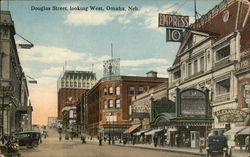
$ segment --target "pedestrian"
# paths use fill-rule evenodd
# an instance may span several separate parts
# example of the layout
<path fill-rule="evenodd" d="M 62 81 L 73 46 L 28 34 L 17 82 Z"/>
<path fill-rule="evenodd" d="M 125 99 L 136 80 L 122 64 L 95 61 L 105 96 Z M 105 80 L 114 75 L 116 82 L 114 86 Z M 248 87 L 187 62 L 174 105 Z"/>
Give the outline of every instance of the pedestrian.
<path fill-rule="evenodd" d="M 86 139 L 85 141 L 86 137 L 83 135 L 81 135 L 82 145 L 83 143 L 86 144 Z"/>
<path fill-rule="evenodd" d="M 250 152 L 250 135 L 248 135 L 245 139 L 245 150 L 246 152 Z"/>
<path fill-rule="evenodd" d="M 157 144 L 158 140 L 157 142 L 158 139 L 156 135 L 153 137 L 154 145 L 156 148 L 157 146 Z"/>
<path fill-rule="evenodd" d="M 99 137 L 99 146 L 102 146 L 102 139 L 103 138 Z"/>

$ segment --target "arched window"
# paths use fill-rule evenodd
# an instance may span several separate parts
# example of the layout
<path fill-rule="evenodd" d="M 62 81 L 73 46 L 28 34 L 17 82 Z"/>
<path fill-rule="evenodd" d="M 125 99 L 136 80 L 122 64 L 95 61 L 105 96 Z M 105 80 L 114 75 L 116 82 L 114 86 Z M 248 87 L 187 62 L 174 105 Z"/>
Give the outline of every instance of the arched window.
<path fill-rule="evenodd" d="M 113 106 L 113 100 L 109 100 L 109 108 L 112 108 Z"/>
<path fill-rule="evenodd" d="M 120 95 L 120 86 L 117 86 L 116 89 L 116 95 Z"/>
<path fill-rule="evenodd" d="M 104 95 L 107 95 L 107 89 L 105 87 L 103 90 Z"/>
<path fill-rule="evenodd" d="M 104 108 L 107 109 L 108 107 L 107 101 L 105 99 L 104 104 Z"/>
<path fill-rule="evenodd" d="M 113 93 L 113 87 L 109 87 L 109 95 L 112 95 Z"/>
<path fill-rule="evenodd" d="M 121 107 L 120 103 L 120 99 L 116 99 L 116 108 L 120 108 Z"/>

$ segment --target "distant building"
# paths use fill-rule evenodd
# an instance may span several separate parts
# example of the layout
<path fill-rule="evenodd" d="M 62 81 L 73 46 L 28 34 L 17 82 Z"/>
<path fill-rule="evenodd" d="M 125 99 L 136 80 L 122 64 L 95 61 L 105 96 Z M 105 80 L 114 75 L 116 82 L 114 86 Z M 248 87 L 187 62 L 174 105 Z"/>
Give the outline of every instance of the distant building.
<path fill-rule="evenodd" d="M 63 125 L 65 129 L 68 128 L 73 127 L 74 124 L 75 126 L 76 120 L 76 103 L 81 95 L 94 86 L 96 82 L 96 78 L 95 73 L 87 71 L 65 71 L 63 75 L 63 76 L 58 79 L 57 85 L 58 91 L 57 89 L 58 99 L 58 118 L 63 120 Z"/>
<path fill-rule="evenodd" d="M 167 78 L 158 78 L 156 73 L 155 75 L 149 75 L 149 77 L 129 76 L 115 76 L 102 78 L 93 88 L 86 93 L 87 100 L 85 105 L 87 109 L 86 108 L 87 114 L 87 133 L 93 136 L 101 135 L 102 136 L 115 136 L 120 137 L 123 131 L 131 126 L 129 119 L 129 110 L 131 103 L 131 98 L 148 90 L 168 80 Z"/>
<path fill-rule="evenodd" d="M 57 117 L 48 117 L 48 125 L 47 123 L 48 127 L 55 128 L 57 125 Z"/>

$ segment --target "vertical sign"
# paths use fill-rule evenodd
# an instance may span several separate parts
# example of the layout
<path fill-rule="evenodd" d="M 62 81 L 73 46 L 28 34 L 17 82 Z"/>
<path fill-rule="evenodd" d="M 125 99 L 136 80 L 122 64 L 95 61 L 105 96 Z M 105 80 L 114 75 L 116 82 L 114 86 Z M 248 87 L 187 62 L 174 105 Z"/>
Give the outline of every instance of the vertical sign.
<path fill-rule="evenodd" d="M 182 30 L 178 29 L 171 29 L 167 28 L 166 31 L 166 37 L 167 41 L 181 42 L 182 40 L 183 35 L 181 34 L 183 34 Z"/>

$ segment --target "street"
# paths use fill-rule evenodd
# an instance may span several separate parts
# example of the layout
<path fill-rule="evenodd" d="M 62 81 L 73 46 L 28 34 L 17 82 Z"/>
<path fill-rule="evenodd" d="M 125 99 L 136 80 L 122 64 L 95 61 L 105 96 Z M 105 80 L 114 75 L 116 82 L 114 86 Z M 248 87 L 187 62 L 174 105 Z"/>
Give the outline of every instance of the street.
<path fill-rule="evenodd" d="M 109 145 L 105 144 L 102 146 L 100 146 L 96 143 L 87 141 L 87 144 L 81 144 L 81 142 L 79 138 L 78 139 L 70 140 L 65 140 L 63 137 L 62 141 L 59 141 L 59 136 L 55 130 L 50 129 L 48 135 L 50 136 L 45 139 L 43 139 L 43 143 L 41 144 L 36 148 L 30 149 L 22 148 L 20 151 L 22 157 L 135 157 L 133 156 L 140 157 L 151 157 L 155 156 L 160 157 L 191 157 L 194 155 L 181 154 L 169 152 L 158 151 L 141 149 L 137 148 L 132 148 L 116 146 Z"/>

